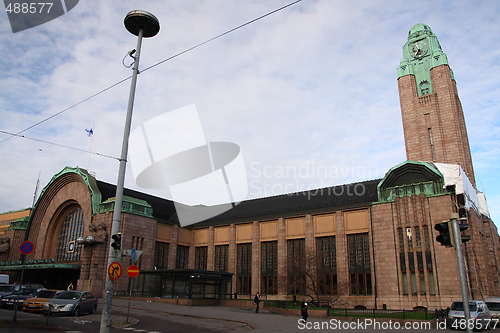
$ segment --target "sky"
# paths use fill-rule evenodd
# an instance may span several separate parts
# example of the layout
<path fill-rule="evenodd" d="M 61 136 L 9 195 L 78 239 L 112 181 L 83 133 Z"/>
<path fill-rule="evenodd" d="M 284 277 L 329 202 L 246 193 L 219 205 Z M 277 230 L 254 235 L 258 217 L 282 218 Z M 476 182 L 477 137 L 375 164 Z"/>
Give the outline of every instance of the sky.
<path fill-rule="evenodd" d="M 397 69 L 403 57 L 402 49 L 412 26 L 421 23 L 428 24 L 438 39 L 454 73 L 466 120 L 478 189 L 484 191 L 492 219 L 500 226 L 500 23 L 500 2 L 496 0 L 472 1 L 421 0 L 413 5 L 403 1 L 365 0 L 340 1 L 326 0 L 304 0 L 138 74 L 131 130 L 149 120 L 170 111 L 195 104 L 206 141 L 235 143 L 240 147 L 247 175 L 249 199 L 380 178 L 391 168 L 406 160 L 397 82 Z M 218 35 L 292 2 L 288 0 L 141 1 L 121 0 L 81 1 L 65 15 L 31 29 L 13 33 L 6 12 L 0 13 L 0 132 L 17 133 L 56 114 L 61 113 L 22 133 L 33 140 L 0 134 L 0 175 L 0 213 L 31 207 L 38 177 L 41 189 L 66 166 L 88 169 L 100 180 L 116 185 L 130 85 L 130 79 L 90 99 L 86 99 L 132 75 L 128 52 L 136 47 L 137 38 L 125 29 L 123 20 L 129 11 L 136 9 L 148 10 L 158 18 L 161 28 L 157 36 L 143 40 L 139 70 L 147 68 Z M 131 168 L 127 166 L 125 187 L 157 195 L 161 194 L 136 186 Z M 93 138 L 88 138 L 85 128 L 94 130 Z"/>

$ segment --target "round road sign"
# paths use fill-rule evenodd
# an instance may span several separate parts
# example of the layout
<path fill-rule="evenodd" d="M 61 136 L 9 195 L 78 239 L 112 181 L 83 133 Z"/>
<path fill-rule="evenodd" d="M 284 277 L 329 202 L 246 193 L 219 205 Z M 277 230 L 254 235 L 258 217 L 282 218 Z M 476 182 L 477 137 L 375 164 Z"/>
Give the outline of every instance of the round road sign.
<path fill-rule="evenodd" d="M 27 255 L 33 252 L 34 248 L 34 244 L 32 242 L 28 241 L 24 241 L 20 246 L 20 252 L 25 255 Z"/>
<path fill-rule="evenodd" d="M 120 263 L 118 262 L 113 262 L 109 265 L 108 270 L 108 276 L 109 276 L 111 280 L 115 281 L 119 279 L 121 277 L 122 271 L 122 267 Z"/>
<path fill-rule="evenodd" d="M 127 270 L 127 274 L 130 278 L 134 278 L 137 277 L 140 271 L 138 267 L 139 266 L 134 265 L 130 265 Z"/>

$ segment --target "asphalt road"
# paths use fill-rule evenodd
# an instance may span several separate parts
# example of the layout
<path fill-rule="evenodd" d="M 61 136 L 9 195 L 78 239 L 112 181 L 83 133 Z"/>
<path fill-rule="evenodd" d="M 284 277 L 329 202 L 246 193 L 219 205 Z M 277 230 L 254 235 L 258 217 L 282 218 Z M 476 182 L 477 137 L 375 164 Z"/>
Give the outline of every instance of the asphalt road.
<path fill-rule="evenodd" d="M 250 330 L 247 325 L 225 321 L 178 316 L 164 313 L 133 309 L 130 314 L 129 322 L 137 322 L 129 326 L 122 326 L 118 328 L 111 328 L 110 333 L 138 332 L 151 333 L 160 333 L 164 332 L 175 333 L 194 333 L 202 332 L 213 333 L 217 332 L 230 333 L 238 333 Z M 93 315 L 83 315 L 78 317 L 68 316 L 51 316 L 48 321 L 49 326 L 45 326 L 48 318 L 42 314 L 18 312 L 16 317 L 17 319 L 16 323 L 12 323 L 13 311 L 5 309 L 0 309 L 0 329 L 2 332 L 29 333 L 48 330 L 56 330 L 64 332 L 98 332 L 100 327 L 101 313 L 99 312 Z M 117 324 L 120 322 L 126 322 L 127 312 L 125 308 L 124 311 L 117 310 L 113 310 L 113 317 Z"/>
<path fill-rule="evenodd" d="M 369 333 L 380 332 L 401 332 L 406 324 L 417 325 L 423 321 L 378 320 L 380 327 L 356 325 L 356 321 L 366 322 L 372 319 L 324 318 L 309 318 L 307 325 L 302 326 L 297 324 L 299 316 L 275 314 L 265 308 L 257 314 L 253 309 L 241 308 L 208 306 L 202 307 L 187 307 L 151 301 L 132 301 L 129 321 L 132 325 L 126 324 L 127 308 L 127 299 L 116 299 L 113 304 L 112 317 L 115 328 L 110 329 L 110 333 L 139 332 L 147 333 L 180 332 L 184 333 L 199 332 L 239 333 L 248 332 L 256 333 L 303 332 L 318 332 L 340 330 L 344 331 Z M 70 317 L 50 316 L 49 321 L 49 327 L 44 326 L 48 317 L 38 314 L 18 312 L 16 324 L 12 324 L 12 310 L 0 309 L 0 332 L 25 333 L 42 332 L 47 328 L 69 333 L 86 332 L 99 332 L 102 306 L 100 304 L 97 314 L 77 317 Z M 433 327 L 417 329 L 413 328 L 409 331 L 442 332 L 452 332 L 437 326 L 435 321 Z M 500 325 L 490 332 L 500 332 Z M 390 322 L 394 326 L 387 326 Z"/>

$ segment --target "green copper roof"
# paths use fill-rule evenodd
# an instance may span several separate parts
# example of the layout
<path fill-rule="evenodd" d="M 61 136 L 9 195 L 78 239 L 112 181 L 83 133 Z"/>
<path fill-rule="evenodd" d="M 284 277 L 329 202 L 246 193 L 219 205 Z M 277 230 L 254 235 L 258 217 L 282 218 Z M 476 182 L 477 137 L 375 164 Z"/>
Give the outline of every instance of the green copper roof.
<path fill-rule="evenodd" d="M 414 161 L 406 161 L 390 169 L 379 183 L 377 187 L 378 197 L 379 202 L 385 202 L 392 201 L 397 197 L 408 196 L 424 194 L 425 196 L 440 195 L 447 192 L 444 189 L 444 176 L 434 166 L 426 162 Z"/>
<path fill-rule="evenodd" d="M 433 34 L 431 29 L 430 28 L 430 27 L 425 24 L 420 23 L 415 25 L 414 25 L 411 29 L 408 34 L 408 38 L 414 38 L 425 35 L 431 35 Z"/>
<path fill-rule="evenodd" d="M 65 167 L 62 171 L 53 176 L 47 185 L 42 190 L 33 210 L 34 212 L 38 204 L 43 197 L 46 191 L 64 175 L 72 173 L 76 174 L 82 178 L 87 186 L 91 197 L 92 207 L 92 216 L 101 213 L 114 210 L 114 204 L 115 198 L 113 197 L 107 199 L 106 201 L 102 202 L 102 194 L 95 178 L 89 174 L 86 170 L 78 168 Z M 122 212 L 125 212 L 152 218 L 153 210 L 151 205 L 147 201 L 124 195 L 122 205 Z"/>
<path fill-rule="evenodd" d="M 98 214 L 100 210 L 100 206 L 102 199 L 102 197 L 97 185 L 95 178 L 92 176 L 85 170 L 78 167 L 74 168 L 70 167 L 65 167 L 64 169 L 52 177 L 48 184 L 43 188 L 37 201 L 33 209 L 33 213 L 34 212 L 44 194 L 47 190 L 57 179 L 66 174 L 75 173 L 79 175 L 85 182 L 89 190 L 91 196 L 92 208 L 92 215 Z"/>
<path fill-rule="evenodd" d="M 398 68 L 398 78 L 409 75 L 414 75 L 419 96 L 429 94 L 433 92 L 430 70 L 435 67 L 443 65 L 449 65 L 448 60 L 445 54 L 442 50 L 439 42 L 429 26 L 420 22 L 412 27 L 408 34 L 408 40 L 403 48 L 403 57 Z"/>

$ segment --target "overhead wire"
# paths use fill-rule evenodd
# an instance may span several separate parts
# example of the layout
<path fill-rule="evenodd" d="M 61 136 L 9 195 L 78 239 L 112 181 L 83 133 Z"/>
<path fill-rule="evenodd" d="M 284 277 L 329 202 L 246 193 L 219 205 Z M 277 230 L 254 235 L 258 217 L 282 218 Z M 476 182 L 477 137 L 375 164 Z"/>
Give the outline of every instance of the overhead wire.
<path fill-rule="evenodd" d="M 60 144 L 54 143 L 47 141 L 39 139 L 28 137 L 24 135 L 14 134 L 16 133 L 11 133 L 6 131 L 0 130 L 0 133 L 2 133 L 17 137 L 19 137 L 31 140 L 48 144 L 66 148 L 83 152 L 113 159 L 120 160 L 118 157 L 115 157 L 108 155 L 95 152 L 90 152 L 86 150 Z"/>
<path fill-rule="evenodd" d="M 141 70 L 140 73 L 142 73 L 162 64 L 168 61 L 188 52 L 208 43 L 228 34 L 257 21 L 282 10 L 296 4 L 303 0 L 297 0 L 274 10 L 249 21 L 227 31 L 209 39 L 185 50 L 167 58 Z M 19 137 L 28 138 L 19 134 L 29 130 L 83 103 L 113 88 L 130 79 L 133 76 L 129 76 L 119 81 L 75 104 L 57 113 L 34 124 L 16 133 L 9 133 L 4 131 L 0 131 L 0 132 L 11 135 L 7 138 L 1 141 L 0 140 L 0 144 L 8 140 L 13 137 Z M 39 140 L 43 142 L 50 143 L 45 141 Z M 58 145 L 58 144 L 51 143 L 51 144 Z M 73 149 L 80 150 L 75 148 Z"/>

